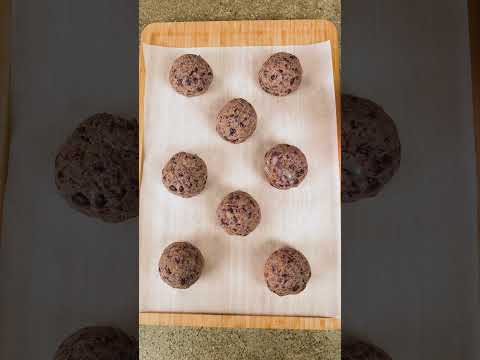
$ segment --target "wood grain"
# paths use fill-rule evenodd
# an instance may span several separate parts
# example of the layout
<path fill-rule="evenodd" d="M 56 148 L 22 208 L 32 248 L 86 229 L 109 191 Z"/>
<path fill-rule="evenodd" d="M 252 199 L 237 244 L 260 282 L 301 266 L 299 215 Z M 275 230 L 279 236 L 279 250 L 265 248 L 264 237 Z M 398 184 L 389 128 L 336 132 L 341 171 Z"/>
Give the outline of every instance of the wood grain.
<path fill-rule="evenodd" d="M 337 126 L 339 135 L 341 130 L 340 119 L 341 112 L 340 99 L 340 82 L 338 36 L 335 25 L 329 21 L 321 20 L 261 20 L 259 21 L 235 21 L 156 23 L 148 25 L 144 30 L 141 37 L 139 68 L 139 168 L 139 177 L 141 182 L 143 163 L 143 149 L 145 69 L 142 44 L 158 45 L 168 47 L 211 47 L 234 46 L 303 45 L 327 41 L 331 41 L 337 112 Z M 317 330 L 338 330 L 341 326 L 340 320 L 332 318 L 306 317 L 230 315 L 163 313 L 140 313 L 138 322 L 142 325 L 219 327 L 232 328 L 300 329 Z M 341 149 L 339 141 L 339 159 Z"/>
<path fill-rule="evenodd" d="M 259 316 L 237 315 L 196 314 L 184 314 L 148 313 L 139 313 L 139 324 L 143 325 L 166 326 L 210 327 L 231 328 L 250 328 L 273 329 L 312 330 L 336 330 L 340 329 L 340 319 L 330 318 L 300 317 L 274 316 Z"/>
<path fill-rule="evenodd" d="M 6 185 L 8 164 L 9 144 L 9 89 L 10 67 L 9 45 L 10 29 L 10 0 L 0 1 L 0 235 L 2 224 L 4 194 Z M 0 246 L 1 244 L 1 234 L 0 236 Z"/>

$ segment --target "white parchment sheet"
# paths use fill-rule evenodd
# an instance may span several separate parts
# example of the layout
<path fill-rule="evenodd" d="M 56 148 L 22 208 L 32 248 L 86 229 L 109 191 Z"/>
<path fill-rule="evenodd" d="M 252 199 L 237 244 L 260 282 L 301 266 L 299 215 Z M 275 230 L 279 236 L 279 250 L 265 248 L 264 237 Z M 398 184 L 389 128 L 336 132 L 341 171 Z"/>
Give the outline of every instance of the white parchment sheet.
<path fill-rule="evenodd" d="M 340 317 L 340 225 L 340 181 L 334 88 L 330 42 L 311 45 L 293 46 L 231 47 L 185 49 L 143 45 L 146 69 L 144 133 L 144 162 L 140 198 L 140 311 L 319 316 Z M 269 291 L 263 280 L 263 265 L 269 254 L 283 245 L 289 245 L 304 253 L 312 266 L 312 277 L 305 291 L 297 296 L 279 297 Z M 163 249 L 173 241 L 190 241 L 200 249 L 207 263 L 199 281 L 187 290 L 175 290 L 163 283 L 158 274 L 158 261 Z M 264 154 L 272 146 L 279 143 L 288 143 L 299 147 L 306 154 L 310 172 L 298 188 L 285 191 L 274 189 L 264 179 L 262 167 Z M 205 160 L 208 168 L 208 180 L 206 190 L 198 196 L 188 199 L 178 197 L 166 191 L 161 180 L 161 170 L 171 156 L 180 151 L 195 153 Z M 261 206 L 262 222 L 248 237 L 227 236 L 215 223 L 216 206 L 226 194 L 235 190 L 242 190 L 251 194 Z M 264 92 L 257 83 L 257 72 L 268 56 L 280 50 L 295 54 L 300 59 L 304 72 L 302 84 L 298 90 L 286 97 L 274 97 Z M 189 98 L 177 94 L 168 83 L 169 68 L 176 57 L 188 53 L 200 54 L 213 68 L 214 81 L 205 95 Z M 243 144 L 230 144 L 219 137 L 215 130 L 216 114 L 225 103 L 235 97 L 244 98 L 254 106 L 258 115 L 258 124 L 254 135 Z"/>

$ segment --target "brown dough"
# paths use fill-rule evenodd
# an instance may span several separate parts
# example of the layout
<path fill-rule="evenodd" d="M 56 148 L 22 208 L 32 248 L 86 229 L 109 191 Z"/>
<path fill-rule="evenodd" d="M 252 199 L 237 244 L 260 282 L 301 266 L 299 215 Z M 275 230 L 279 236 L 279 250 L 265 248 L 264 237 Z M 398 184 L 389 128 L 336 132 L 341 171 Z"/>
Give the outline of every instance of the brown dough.
<path fill-rule="evenodd" d="M 207 62 L 200 56 L 192 54 L 185 54 L 176 59 L 172 65 L 169 75 L 169 80 L 172 86 L 178 93 L 188 97 L 201 95 L 207 91 L 213 80 L 213 73 L 211 68 Z"/>
<path fill-rule="evenodd" d="M 185 198 L 189 198 L 199 194 L 202 192 L 206 185 L 208 175 L 207 171 L 207 167 L 204 161 L 199 156 L 185 152 L 181 152 L 174 155 L 165 166 L 162 171 L 162 181 L 166 188 L 172 193 Z"/>
<path fill-rule="evenodd" d="M 187 242 L 175 242 L 166 247 L 161 256 L 159 263 L 159 272 L 162 279 L 165 283 L 174 288 L 181 289 L 186 289 L 193 285 L 199 278 L 202 272 L 204 264 L 204 259 L 199 249 Z"/>
<path fill-rule="evenodd" d="M 283 52 L 279 52 L 269 57 L 260 70 L 258 74 L 258 81 L 263 90 L 272 95 L 277 96 L 285 96 L 297 90 L 301 84 L 303 72 L 299 59 L 294 55 Z"/>
<path fill-rule="evenodd" d="M 235 98 L 223 106 L 217 116 L 216 132 L 225 140 L 235 144 L 241 143 L 247 140 L 255 131 L 257 122 L 257 115 L 252 105 L 246 100 L 239 98 Z"/>
<path fill-rule="evenodd" d="M 253 197 L 247 193 L 242 191 L 235 191 L 224 197 L 217 209 L 217 223 L 225 230 L 227 234 L 232 235 L 246 236 L 252 232 L 259 224 L 261 220 L 261 213 L 259 205 Z"/>
<path fill-rule="evenodd" d="M 304 290 L 311 276 L 311 269 L 308 261 L 302 253 L 290 247 L 283 247 L 270 255 L 265 264 L 264 269 L 264 277 L 268 287 L 271 291 L 280 296 L 284 296 L 294 294 L 298 294 Z"/>
<path fill-rule="evenodd" d="M 294 146 L 286 144 L 280 144 L 275 146 L 266 153 L 264 160 L 264 170 L 266 178 L 272 186 L 278 189 L 284 190 L 299 186 L 299 185 L 305 178 L 308 172 L 308 165 L 306 157 L 301 150 Z"/>

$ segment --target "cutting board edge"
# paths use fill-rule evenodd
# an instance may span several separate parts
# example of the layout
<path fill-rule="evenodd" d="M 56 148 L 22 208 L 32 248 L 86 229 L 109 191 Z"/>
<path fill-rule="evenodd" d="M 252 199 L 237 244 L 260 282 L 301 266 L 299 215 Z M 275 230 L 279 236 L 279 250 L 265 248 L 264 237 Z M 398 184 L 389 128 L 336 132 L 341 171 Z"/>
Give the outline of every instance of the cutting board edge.
<path fill-rule="evenodd" d="M 177 313 L 148 312 L 139 312 L 139 324 L 147 326 L 164 326 L 187 327 L 231 328 L 270 329 L 309 330 L 324 330 L 335 331 L 341 329 L 341 319 L 336 318 L 316 317 L 288 316 L 250 315 L 218 314 Z"/>

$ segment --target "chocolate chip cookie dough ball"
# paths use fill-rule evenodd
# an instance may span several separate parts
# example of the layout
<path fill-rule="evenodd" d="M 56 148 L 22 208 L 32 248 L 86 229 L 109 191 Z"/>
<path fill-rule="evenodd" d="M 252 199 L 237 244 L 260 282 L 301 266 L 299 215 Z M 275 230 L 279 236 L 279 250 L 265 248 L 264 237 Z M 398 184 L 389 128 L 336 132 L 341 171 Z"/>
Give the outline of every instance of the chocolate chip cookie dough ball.
<path fill-rule="evenodd" d="M 217 116 L 216 132 L 225 140 L 235 144 L 241 143 L 248 139 L 255 131 L 257 122 L 257 115 L 255 110 L 249 102 L 240 98 L 235 98 L 223 106 Z"/>
<path fill-rule="evenodd" d="M 342 159 L 342 202 L 352 202 L 367 198 L 376 196 L 391 179 L 400 167 L 401 155 L 401 145 L 399 137 L 394 121 L 380 106 L 369 100 L 349 95 L 342 95 L 342 128 L 341 137 Z"/>
<path fill-rule="evenodd" d="M 65 339 L 58 348 L 54 356 L 54 360 L 108 360 L 112 359 L 125 360 L 134 360 L 138 359 L 138 343 L 134 338 L 129 336 L 119 329 L 111 327 L 88 327 L 80 329 Z"/>
<path fill-rule="evenodd" d="M 303 71 L 299 59 L 294 55 L 283 52 L 279 52 L 269 57 L 260 70 L 258 74 L 258 81 L 263 90 L 272 95 L 277 96 L 285 96 L 297 90 L 301 83 Z"/>
<path fill-rule="evenodd" d="M 162 181 L 166 188 L 172 193 L 185 198 L 189 198 L 199 194 L 203 191 L 206 185 L 208 175 L 207 172 L 207 167 L 204 161 L 199 156 L 184 152 L 179 152 L 170 159 L 162 170 Z"/>
<path fill-rule="evenodd" d="M 264 163 L 264 170 L 266 178 L 272 186 L 278 189 L 284 190 L 299 186 L 299 185 L 305 178 L 308 172 L 308 165 L 306 157 L 301 150 L 294 146 L 286 144 L 280 144 L 275 146 L 265 154 Z"/>
<path fill-rule="evenodd" d="M 297 294 L 304 290 L 311 276 L 311 269 L 308 261 L 302 253 L 290 247 L 283 247 L 270 255 L 265 264 L 264 269 L 264 278 L 269 289 L 277 295 L 282 296 Z"/>
<path fill-rule="evenodd" d="M 82 122 L 67 139 L 60 149 L 55 159 L 55 181 L 57 189 L 71 207 L 88 216 L 98 218 L 106 222 L 117 223 L 138 216 L 138 122 L 134 119 L 126 119 L 106 113 L 100 113 L 92 116 Z"/>
<path fill-rule="evenodd" d="M 231 235 L 246 236 L 252 232 L 259 224 L 261 220 L 261 211 L 259 205 L 253 197 L 247 193 L 242 191 L 236 191 L 226 195 L 219 205 L 216 212 L 217 218 L 217 223 L 224 229 L 227 234 Z"/>
<path fill-rule="evenodd" d="M 199 278 L 202 272 L 204 264 L 204 259 L 199 249 L 187 242 L 175 242 L 166 247 L 161 256 L 159 263 L 159 272 L 163 281 L 171 287 L 179 289 L 186 289 L 193 285 Z"/>
<path fill-rule="evenodd" d="M 211 84 L 213 79 L 213 73 L 211 68 L 207 62 L 200 56 L 191 54 L 187 54 L 179 57 L 175 60 L 170 70 L 169 76 L 169 80 L 172 86 L 178 93 L 188 97 L 200 95 L 206 92 Z"/>

